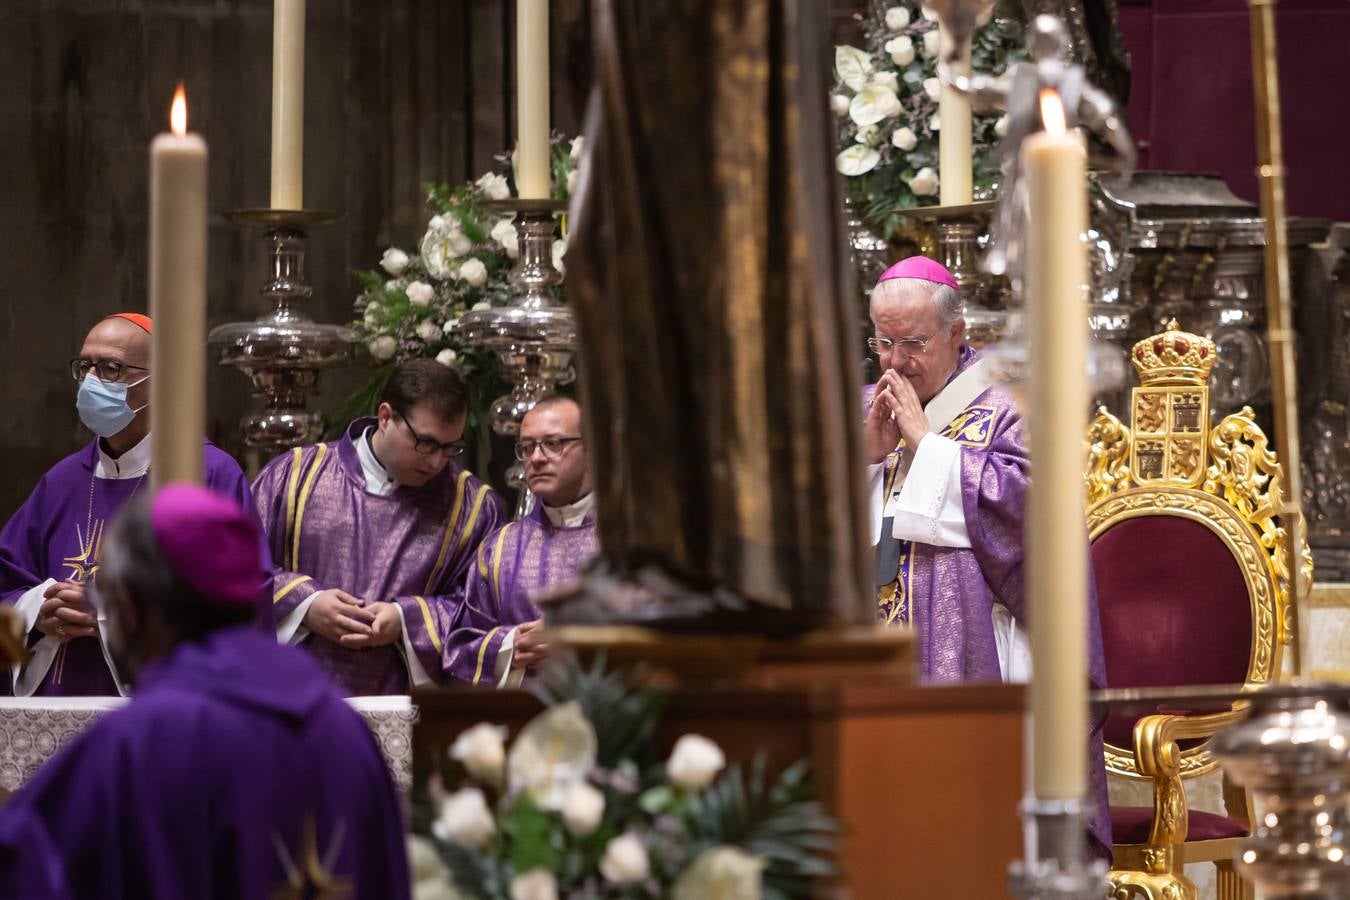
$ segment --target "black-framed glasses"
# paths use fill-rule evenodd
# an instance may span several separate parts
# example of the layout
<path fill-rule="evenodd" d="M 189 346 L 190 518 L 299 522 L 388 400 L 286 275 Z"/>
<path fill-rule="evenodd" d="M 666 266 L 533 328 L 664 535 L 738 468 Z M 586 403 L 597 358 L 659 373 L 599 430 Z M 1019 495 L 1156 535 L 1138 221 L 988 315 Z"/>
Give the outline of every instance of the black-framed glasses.
<path fill-rule="evenodd" d="M 897 341 L 882 337 L 867 338 L 867 345 L 871 350 L 879 355 L 887 354 L 897 347 L 907 356 L 912 357 L 922 354 L 936 335 L 936 332 L 924 339 L 913 337 L 904 338 Z"/>
<path fill-rule="evenodd" d="M 515 457 L 521 461 L 526 461 L 533 455 L 536 449 L 540 449 L 546 459 L 557 459 L 569 443 L 582 441 L 582 437 L 553 437 L 540 440 L 525 440 L 517 442 L 515 446 Z"/>
<path fill-rule="evenodd" d="M 70 373 L 75 381 L 81 382 L 92 370 L 101 381 L 109 383 L 116 383 L 121 381 L 127 372 L 135 371 L 140 372 L 148 372 L 148 368 L 136 366 L 113 360 L 93 360 L 82 358 L 70 359 Z"/>
<path fill-rule="evenodd" d="M 420 454 L 429 456 L 442 451 L 450 457 L 456 457 L 465 452 L 467 446 L 464 441 L 458 440 L 447 443 L 442 443 L 430 438 L 419 435 L 405 414 L 400 411 L 395 410 L 414 439 L 414 449 Z"/>

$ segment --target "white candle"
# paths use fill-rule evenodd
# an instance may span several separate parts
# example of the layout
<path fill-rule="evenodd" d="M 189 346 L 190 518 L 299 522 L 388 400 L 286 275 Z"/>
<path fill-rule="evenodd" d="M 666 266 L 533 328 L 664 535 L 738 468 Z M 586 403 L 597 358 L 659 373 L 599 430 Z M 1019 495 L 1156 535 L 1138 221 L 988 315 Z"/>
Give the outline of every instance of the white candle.
<path fill-rule="evenodd" d="M 275 209 L 303 209 L 303 144 L 304 100 L 305 0 L 274 0 L 271 178 L 270 206 Z"/>
<path fill-rule="evenodd" d="M 1082 445 L 1090 396 L 1085 374 L 1088 328 L 1084 289 L 1088 272 L 1086 248 L 1081 237 L 1087 226 L 1086 153 L 1078 136 L 1067 132 L 1058 96 L 1047 90 L 1041 95 L 1046 131 L 1026 138 L 1020 154 L 1028 192 L 1025 292 L 1032 356 L 1029 417 L 1032 470 L 1027 539 L 1027 599 L 1031 621 L 1034 673 L 1029 692 L 1033 725 L 1033 784 L 1038 799 L 1080 799 L 1087 793 L 1087 560 Z"/>
<path fill-rule="evenodd" d="M 151 488 L 175 481 L 201 483 L 203 475 L 203 441 L 205 426 L 205 325 L 207 242 L 207 145 L 199 135 L 187 133 L 186 97 L 180 84 L 173 101 L 171 119 L 173 134 L 157 134 L 150 147 L 149 307 L 153 323 L 151 363 Z"/>
<path fill-rule="evenodd" d="M 972 117 L 970 99 L 945 83 L 941 85 L 939 104 L 939 193 L 941 206 L 964 205 L 972 202 Z M 971 44 L 967 42 L 963 54 L 948 63 L 955 75 L 969 75 L 971 70 Z M 946 59 L 951 52 L 952 38 L 943 27 L 940 31 L 940 58 Z"/>
<path fill-rule="evenodd" d="M 522 199 L 548 199 L 550 191 L 548 0 L 517 0 L 517 157 L 515 170 L 518 194 Z"/>

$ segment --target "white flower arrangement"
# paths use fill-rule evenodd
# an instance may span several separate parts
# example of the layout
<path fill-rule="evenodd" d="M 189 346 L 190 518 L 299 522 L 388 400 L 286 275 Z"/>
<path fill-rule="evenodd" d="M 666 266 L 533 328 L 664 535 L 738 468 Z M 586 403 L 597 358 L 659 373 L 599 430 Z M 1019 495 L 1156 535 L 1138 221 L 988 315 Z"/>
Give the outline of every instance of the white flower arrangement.
<path fill-rule="evenodd" d="M 838 124 L 835 166 L 846 178 L 846 193 L 865 222 L 885 238 L 899 228 L 901 210 L 937 203 L 938 186 L 938 100 L 942 89 L 936 72 L 939 36 L 935 16 L 915 0 L 888 4 L 881 17 L 864 21 L 865 49 L 842 44 L 835 49 L 835 78 L 830 103 Z M 996 194 L 1001 177 L 994 151 L 1001 133 L 996 128 L 997 115 L 974 116 L 972 138 L 974 199 L 990 199 Z M 980 71 L 998 73 L 1023 54 L 1021 42 L 1008 22 L 997 18 L 977 30 L 972 47 L 972 65 Z"/>

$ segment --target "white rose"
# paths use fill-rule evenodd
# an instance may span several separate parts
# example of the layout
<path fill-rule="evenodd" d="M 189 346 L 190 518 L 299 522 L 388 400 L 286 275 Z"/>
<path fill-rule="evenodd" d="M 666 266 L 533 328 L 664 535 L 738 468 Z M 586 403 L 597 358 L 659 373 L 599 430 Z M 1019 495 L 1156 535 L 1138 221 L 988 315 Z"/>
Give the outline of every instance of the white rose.
<path fill-rule="evenodd" d="M 457 358 L 457 354 L 453 349 L 447 348 L 440 351 L 435 358 L 437 362 L 445 366 L 449 367 L 453 366 Z"/>
<path fill-rule="evenodd" d="M 1002 137 L 1007 135 L 1009 127 L 1009 117 L 1005 114 L 996 121 L 994 127 L 996 134 Z"/>
<path fill-rule="evenodd" d="M 436 323 L 429 320 L 425 320 L 418 324 L 415 330 L 416 335 L 425 342 L 429 344 L 439 341 L 442 337 L 442 330 Z"/>
<path fill-rule="evenodd" d="M 505 728 L 485 723 L 479 723 L 458 735 L 448 752 L 451 758 L 462 764 L 472 778 L 494 784 L 499 784 L 504 770 L 506 756 L 505 745 Z M 436 358 L 442 365 L 450 366 L 456 359 L 455 351 L 446 348 Z"/>
<path fill-rule="evenodd" d="M 508 242 L 514 243 L 517 237 L 517 231 L 512 218 L 500 218 L 493 226 L 488 236 L 505 248 Z"/>
<path fill-rule="evenodd" d="M 883 49 L 889 54 L 894 64 L 903 68 L 913 62 L 915 56 L 915 52 L 912 39 L 907 36 L 898 36 L 886 42 Z"/>
<path fill-rule="evenodd" d="M 471 240 L 459 229 L 455 229 L 450 232 L 448 236 L 448 242 L 451 253 L 455 256 L 463 256 L 472 250 L 473 244 Z"/>
<path fill-rule="evenodd" d="M 585 837 L 594 832 L 601 822 L 605 807 L 605 801 L 603 793 L 585 781 L 571 784 L 564 793 L 562 813 L 564 821 L 569 831 L 577 837 Z"/>
<path fill-rule="evenodd" d="M 686 734 L 678 739 L 666 764 L 666 775 L 674 785 L 691 790 L 701 790 L 709 785 L 726 764 L 725 755 L 718 745 L 708 738 L 695 734 Z"/>
<path fill-rule="evenodd" d="M 488 276 L 485 264 L 474 256 L 460 266 L 458 272 L 460 277 L 473 287 L 482 287 L 487 281 Z"/>
<path fill-rule="evenodd" d="M 370 353 L 372 357 L 379 361 L 385 361 L 392 358 L 397 348 L 397 342 L 392 336 L 380 336 L 369 342 L 368 347 Z"/>
<path fill-rule="evenodd" d="M 580 157 L 584 151 L 584 135 L 579 135 L 573 139 L 570 145 L 569 155 L 572 159 L 576 159 Z"/>
<path fill-rule="evenodd" d="M 837 155 L 836 160 L 836 169 L 844 175 L 852 177 L 861 175 L 872 170 L 879 163 L 880 155 L 876 149 L 859 144 L 854 144 Z"/>
<path fill-rule="evenodd" d="M 431 825 L 436 838 L 475 849 L 483 847 L 495 832 L 495 823 L 482 791 L 477 788 L 463 788 L 444 800 L 438 817 Z"/>
<path fill-rule="evenodd" d="M 705 850 L 680 874 L 672 889 L 671 900 L 701 900 L 713 897 L 733 897 L 739 900 L 758 900 L 762 895 L 762 873 L 765 863 L 763 859 L 734 846 L 724 845 Z"/>
<path fill-rule="evenodd" d="M 929 128 L 931 132 L 938 132 L 941 128 L 941 123 L 940 114 L 934 114 L 929 121 Z"/>
<path fill-rule="evenodd" d="M 405 291 L 410 303 L 416 306 L 425 306 L 429 305 L 434 296 L 434 290 L 432 286 L 420 281 L 414 281 L 407 285 Z"/>
<path fill-rule="evenodd" d="M 885 118 L 898 114 L 902 108 L 895 91 L 881 85 L 867 84 L 855 95 L 850 104 L 849 117 L 859 126 L 874 124 Z"/>
<path fill-rule="evenodd" d="M 904 7 L 896 6 L 892 6 L 885 11 L 885 24 L 889 31 L 901 31 L 909 25 L 911 20 L 911 16 L 909 10 Z"/>
<path fill-rule="evenodd" d="M 370 304 L 366 309 L 363 316 L 364 324 L 369 327 L 373 327 L 378 323 L 381 312 L 381 308 L 374 304 Z"/>
<path fill-rule="evenodd" d="M 439 214 L 433 216 L 428 223 L 428 229 L 446 230 L 455 227 L 453 223 L 447 220 L 445 216 Z"/>
<path fill-rule="evenodd" d="M 394 292 L 400 288 L 400 283 L 396 280 L 389 280 L 384 283 L 383 287 L 385 292 L 388 293 Z"/>
<path fill-rule="evenodd" d="M 401 275 L 406 268 L 410 260 L 408 253 L 392 247 L 387 249 L 382 256 L 380 264 L 390 275 L 396 276 Z"/>
<path fill-rule="evenodd" d="M 939 53 L 940 47 L 940 33 L 938 29 L 934 28 L 923 35 L 924 52 L 930 56 L 935 56 Z"/>
<path fill-rule="evenodd" d="M 939 18 L 937 13 L 926 5 L 921 5 L 921 15 L 926 20 L 936 22 Z"/>
<path fill-rule="evenodd" d="M 491 309 L 491 303 L 487 301 L 478 301 L 472 307 L 472 311 L 479 311 Z"/>
<path fill-rule="evenodd" d="M 569 196 L 575 193 L 578 176 L 578 170 L 574 169 L 568 171 L 566 178 L 566 190 Z"/>
<path fill-rule="evenodd" d="M 888 71 L 876 73 L 873 77 L 871 82 L 877 85 L 886 88 L 894 92 L 898 92 L 899 88 L 897 75 L 893 72 Z"/>
<path fill-rule="evenodd" d="M 835 94 L 831 96 L 831 109 L 836 115 L 841 117 L 847 115 L 849 111 L 850 102 L 850 98 L 843 94 Z"/>
<path fill-rule="evenodd" d="M 552 262 L 554 267 L 561 273 L 565 273 L 564 259 L 567 249 L 567 242 L 561 238 L 553 242 L 551 249 Z"/>
<path fill-rule="evenodd" d="M 558 896 L 556 880 L 550 872 L 542 868 L 535 868 L 512 879 L 510 890 L 511 900 L 557 900 Z"/>
<path fill-rule="evenodd" d="M 918 196 L 929 196 L 938 194 L 939 182 L 938 174 L 932 167 L 922 167 L 909 182 L 912 191 Z"/>
<path fill-rule="evenodd" d="M 857 48 L 847 45 L 837 45 L 835 49 L 835 68 L 839 79 L 851 89 L 856 91 L 862 88 L 866 81 L 871 68 L 871 60 L 867 53 Z"/>
<path fill-rule="evenodd" d="M 620 885 L 637 883 L 647 879 L 649 872 L 649 860 L 645 846 L 639 837 L 631 833 L 625 833 L 612 839 L 607 843 L 600 864 L 600 870 L 603 877 L 610 882 Z"/>
<path fill-rule="evenodd" d="M 477 180 L 476 185 L 492 200 L 504 200 L 511 196 L 509 185 L 505 177 L 494 173 L 486 173 Z"/>
<path fill-rule="evenodd" d="M 907 127 L 902 127 L 893 132 L 891 139 L 891 143 L 897 148 L 903 151 L 913 150 L 917 145 L 917 138 L 913 131 Z"/>
<path fill-rule="evenodd" d="M 922 84 L 924 92 L 931 98 L 935 100 L 939 100 L 941 93 L 941 81 L 936 77 L 931 77 L 924 80 Z"/>

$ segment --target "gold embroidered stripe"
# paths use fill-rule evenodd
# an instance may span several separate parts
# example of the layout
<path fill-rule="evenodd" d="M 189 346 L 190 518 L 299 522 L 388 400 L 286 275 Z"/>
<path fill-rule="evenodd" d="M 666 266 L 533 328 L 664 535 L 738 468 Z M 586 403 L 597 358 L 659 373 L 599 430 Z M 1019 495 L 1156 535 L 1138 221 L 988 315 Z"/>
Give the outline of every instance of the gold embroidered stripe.
<path fill-rule="evenodd" d="M 463 504 L 464 490 L 470 474 L 468 470 L 463 470 L 459 475 L 456 482 L 455 497 L 450 514 L 447 520 L 444 536 L 438 556 L 424 588 L 425 593 L 433 593 L 436 582 L 446 561 L 452 536 Z"/>
<path fill-rule="evenodd" d="M 312 580 L 310 576 L 303 575 L 294 579 L 279 590 L 274 593 L 274 604 L 278 602 L 295 588 L 304 583 Z"/>
<path fill-rule="evenodd" d="M 485 484 L 480 486 L 475 498 L 472 508 L 465 526 L 461 531 L 457 547 L 457 552 L 463 549 L 473 531 L 482 506 L 486 497 L 490 491 L 490 486 Z"/>
<path fill-rule="evenodd" d="M 423 616 L 424 623 L 436 652 L 439 654 L 443 651 L 443 645 L 438 634 L 434 618 L 427 602 L 422 596 L 415 596 L 414 598 L 418 603 Z"/>
<path fill-rule="evenodd" d="M 479 578 L 486 580 L 488 576 L 486 558 L 486 547 L 481 543 L 476 556 Z"/>
<path fill-rule="evenodd" d="M 477 664 L 472 683 L 477 685 L 481 678 L 486 651 L 490 644 L 491 640 L 496 633 L 501 630 L 501 625 L 493 628 L 486 634 L 482 640 L 477 658 Z"/>
<path fill-rule="evenodd" d="M 325 457 L 327 450 L 327 444 L 318 444 L 316 455 L 307 472 L 298 500 L 292 539 L 291 569 L 295 570 L 298 566 L 298 560 L 303 519 L 306 505 L 315 479 Z"/>
<path fill-rule="evenodd" d="M 292 452 L 291 468 L 287 483 L 285 525 L 283 532 L 283 558 L 282 563 L 283 567 L 289 570 L 294 570 L 293 560 L 289 559 L 289 549 L 294 521 L 298 486 L 301 473 L 303 449 L 297 446 Z"/>
<path fill-rule="evenodd" d="M 499 580 L 502 550 L 504 542 L 510 527 L 509 523 L 501 529 L 493 549 L 492 578 L 492 585 L 494 598 L 500 606 L 501 601 L 499 587 Z"/>

